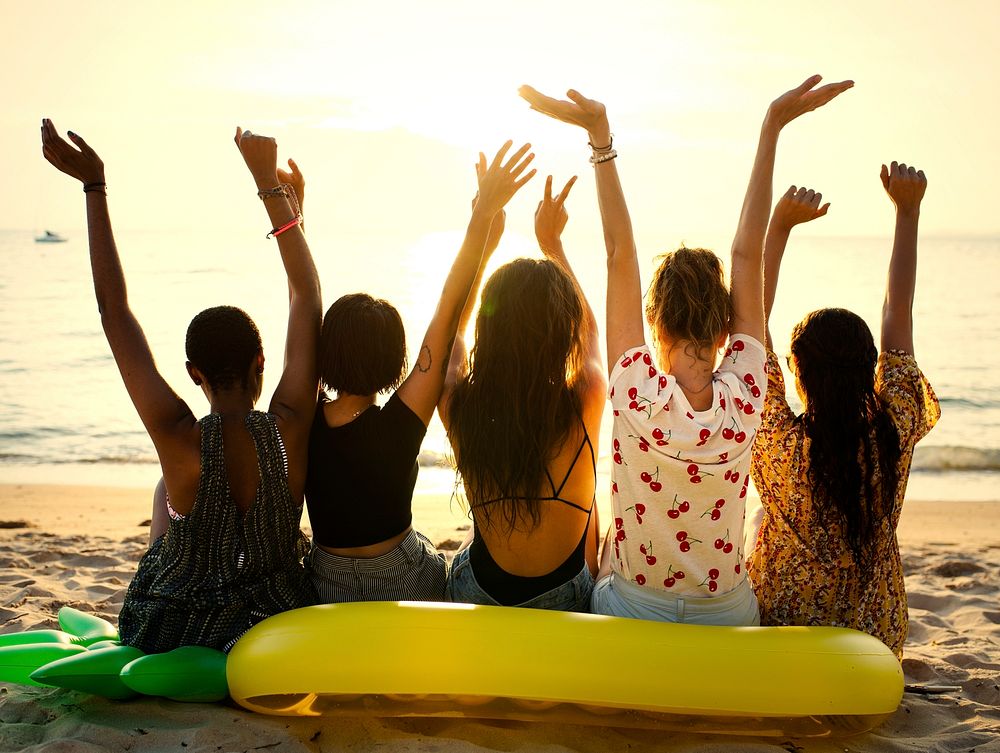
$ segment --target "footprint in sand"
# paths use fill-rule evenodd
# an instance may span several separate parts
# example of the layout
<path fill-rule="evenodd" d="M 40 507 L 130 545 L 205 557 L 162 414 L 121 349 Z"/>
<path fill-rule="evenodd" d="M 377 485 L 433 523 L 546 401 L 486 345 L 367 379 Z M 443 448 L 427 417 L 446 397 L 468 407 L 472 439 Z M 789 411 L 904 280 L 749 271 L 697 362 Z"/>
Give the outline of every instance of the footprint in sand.
<path fill-rule="evenodd" d="M 912 609 L 919 609 L 934 613 L 939 613 L 947 611 L 960 603 L 959 597 L 946 594 L 914 592 L 907 593 L 908 606 Z"/>
<path fill-rule="evenodd" d="M 978 573 L 984 572 L 984 568 L 975 562 L 958 560 L 951 560 L 943 563 L 931 569 L 932 573 L 942 577 L 953 578 L 967 576 Z"/>
<path fill-rule="evenodd" d="M 927 663 L 922 660 L 910 658 L 904 658 L 901 663 L 905 676 L 908 681 L 921 682 L 926 682 L 936 679 L 938 676 L 934 669 Z"/>

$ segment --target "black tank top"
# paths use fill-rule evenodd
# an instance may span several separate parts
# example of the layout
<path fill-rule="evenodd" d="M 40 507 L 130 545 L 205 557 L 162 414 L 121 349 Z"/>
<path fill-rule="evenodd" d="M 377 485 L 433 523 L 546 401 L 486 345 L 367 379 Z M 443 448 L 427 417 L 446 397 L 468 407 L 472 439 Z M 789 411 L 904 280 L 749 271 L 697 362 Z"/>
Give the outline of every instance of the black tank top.
<path fill-rule="evenodd" d="M 592 445 L 584 426 L 584 438 L 563 480 L 557 487 L 546 468 L 546 474 L 553 491 L 551 496 L 538 498 L 539 501 L 559 502 L 586 513 L 586 521 L 580 541 L 564 562 L 548 574 L 537 576 L 517 576 L 502 569 L 493 558 L 476 528 L 473 541 L 469 549 L 469 558 L 477 583 L 499 604 L 509 606 L 520 604 L 547 592 L 573 579 L 585 565 L 586 543 L 594 501 L 589 510 L 559 496 L 568 481 L 585 446 L 589 447 L 596 486 L 596 461 Z M 481 503 L 477 506 L 495 503 L 502 500 L 496 499 Z"/>
<path fill-rule="evenodd" d="M 340 548 L 368 546 L 388 540 L 406 530 L 412 523 L 411 502 L 418 471 L 417 458 L 427 428 L 421 419 L 394 393 L 383 407 L 371 406 L 351 422 L 338 427 L 328 427 L 322 407 L 329 401 L 325 394 L 320 396 L 310 433 L 308 466 L 305 494 L 314 541 L 322 546 Z"/>

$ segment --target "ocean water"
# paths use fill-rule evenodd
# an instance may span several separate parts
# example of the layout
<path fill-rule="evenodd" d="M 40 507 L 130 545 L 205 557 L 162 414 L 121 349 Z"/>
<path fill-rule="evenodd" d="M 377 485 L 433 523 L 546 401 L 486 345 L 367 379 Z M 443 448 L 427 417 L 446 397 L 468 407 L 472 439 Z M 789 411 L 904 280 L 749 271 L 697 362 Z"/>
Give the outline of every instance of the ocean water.
<path fill-rule="evenodd" d="M 31 230 L 0 230 L 0 428 L 0 482 L 85 483 L 151 487 L 160 474 L 153 449 L 124 389 L 102 332 L 93 294 L 85 230 L 78 230 L 63 244 L 35 244 Z M 1000 238 L 922 238 L 914 312 L 916 357 L 942 402 L 942 421 L 918 447 L 908 489 L 910 499 L 1000 499 L 1000 349 L 996 341 L 1000 296 Z M 192 316 L 205 307 L 227 302 L 245 308 L 261 328 L 267 360 L 262 408 L 279 375 L 287 309 L 284 275 L 274 245 L 256 234 L 147 232 L 118 232 L 131 301 L 164 377 L 199 416 L 208 406 L 184 370 L 183 334 Z M 460 237 L 455 232 L 406 237 L 387 227 L 365 238 L 311 239 L 327 303 L 346 291 L 364 290 L 393 300 L 402 313 L 411 350 L 418 346 Z M 792 325 L 811 309 L 840 305 L 858 312 L 872 325 L 876 340 L 891 238 L 792 238 L 784 265 L 771 327 L 777 352 L 785 353 Z M 427 432 L 418 491 L 450 492 L 454 479 L 448 465 L 449 447 L 442 427 L 436 418 Z M 602 324 L 604 307 L 603 250 L 596 245 L 582 253 L 581 282 Z M 495 264 L 532 250 L 529 238 L 506 237 Z M 606 414 L 599 470 L 606 471 L 611 411 Z M 344 263 L 344 252 L 364 262 Z M 322 253 L 328 244 L 338 253 Z"/>

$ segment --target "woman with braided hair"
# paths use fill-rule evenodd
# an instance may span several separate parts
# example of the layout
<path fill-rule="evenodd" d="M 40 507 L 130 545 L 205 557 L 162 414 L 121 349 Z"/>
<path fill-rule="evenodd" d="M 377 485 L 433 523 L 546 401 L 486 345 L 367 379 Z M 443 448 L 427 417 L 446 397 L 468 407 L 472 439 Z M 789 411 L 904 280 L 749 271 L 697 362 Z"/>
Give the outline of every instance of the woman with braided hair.
<path fill-rule="evenodd" d="M 805 411 L 796 417 L 787 404 L 781 368 L 767 332 L 768 382 L 761 426 L 753 449 L 751 473 L 762 500 L 764 516 L 748 566 L 760 607 L 762 625 L 828 625 L 855 628 L 879 638 L 900 657 L 907 632 L 907 606 L 896 532 L 915 443 L 932 428 L 941 414 L 936 396 L 915 362 L 912 329 L 919 208 L 927 184 L 923 172 L 896 162 L 882 168 L 882 182 L 896 209 L 896 229 L 883 310 L 880 357 L 868 326 L 857 314 L 835 307 L 811 312 L 792 331 L 789 365 Z M 792 186 L 778 202 L 770 223 L 765 250 L 765 307 L 768 318 L 774 302 L 780 262 L 792 226 L 826 214 L 820 193 Z"/>

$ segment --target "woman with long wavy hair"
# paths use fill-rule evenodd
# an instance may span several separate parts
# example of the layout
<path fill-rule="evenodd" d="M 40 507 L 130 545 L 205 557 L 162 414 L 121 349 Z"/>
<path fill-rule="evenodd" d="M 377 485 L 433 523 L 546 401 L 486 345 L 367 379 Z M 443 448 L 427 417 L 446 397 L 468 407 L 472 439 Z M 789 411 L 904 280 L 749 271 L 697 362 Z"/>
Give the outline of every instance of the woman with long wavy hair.
<path fill-rule="evenodd" d="M 567 220 L 564 204 L 575 178 L 553 199 L 550 175 L 535 217 L 536 234 L 545 260 L 520 258 L 496 270 L 484 287 L 475 326 L 475 344 L 467 359 L 462 335 L 471 309 L 471 296 L 460 325 L 439 410 L 448 433 L 474 524 L 468 545 L 456 554 L 448 584 L 448 597 L 454 601 L 576 611 L 587 611 L 597 565 L 597 515 L 595 501 L 597 442 L 606 389 L 593 314 L 566 259 L 560 237 Z"/>
<path fill-rule="evenodd" d="M 923 172 L 894 162 L 882 168 L 882 182 L 896 209 L 896 228 L 882 318 L 880 357 L 868 326 L 857 314 L 834 307 L 811 312 L 792 331 L 789 363 L 805 411 L 796 417 L 787 404 L 781 368 L 767 332 L 769 380 L 761 427 L 753 451 L 752 475 L 761 496 L 764 515 L 748 568 L 759 601 L 762 624 L 845 626 L 873 634 L 901 656 L 907 630 L 907 606 L 896 532 L 915 443 L 931 429 L 941 414 L 938 400 L 914 359 L 912 317 L 917 251 L 917 224 L 926 182 Z M 826 214 L 820 193 L 792 186 L 776 205 L 768 233 L 765 254 L 765 308 L 769 318 L 775 297 L 780 264 L 791 227 Z"/>

